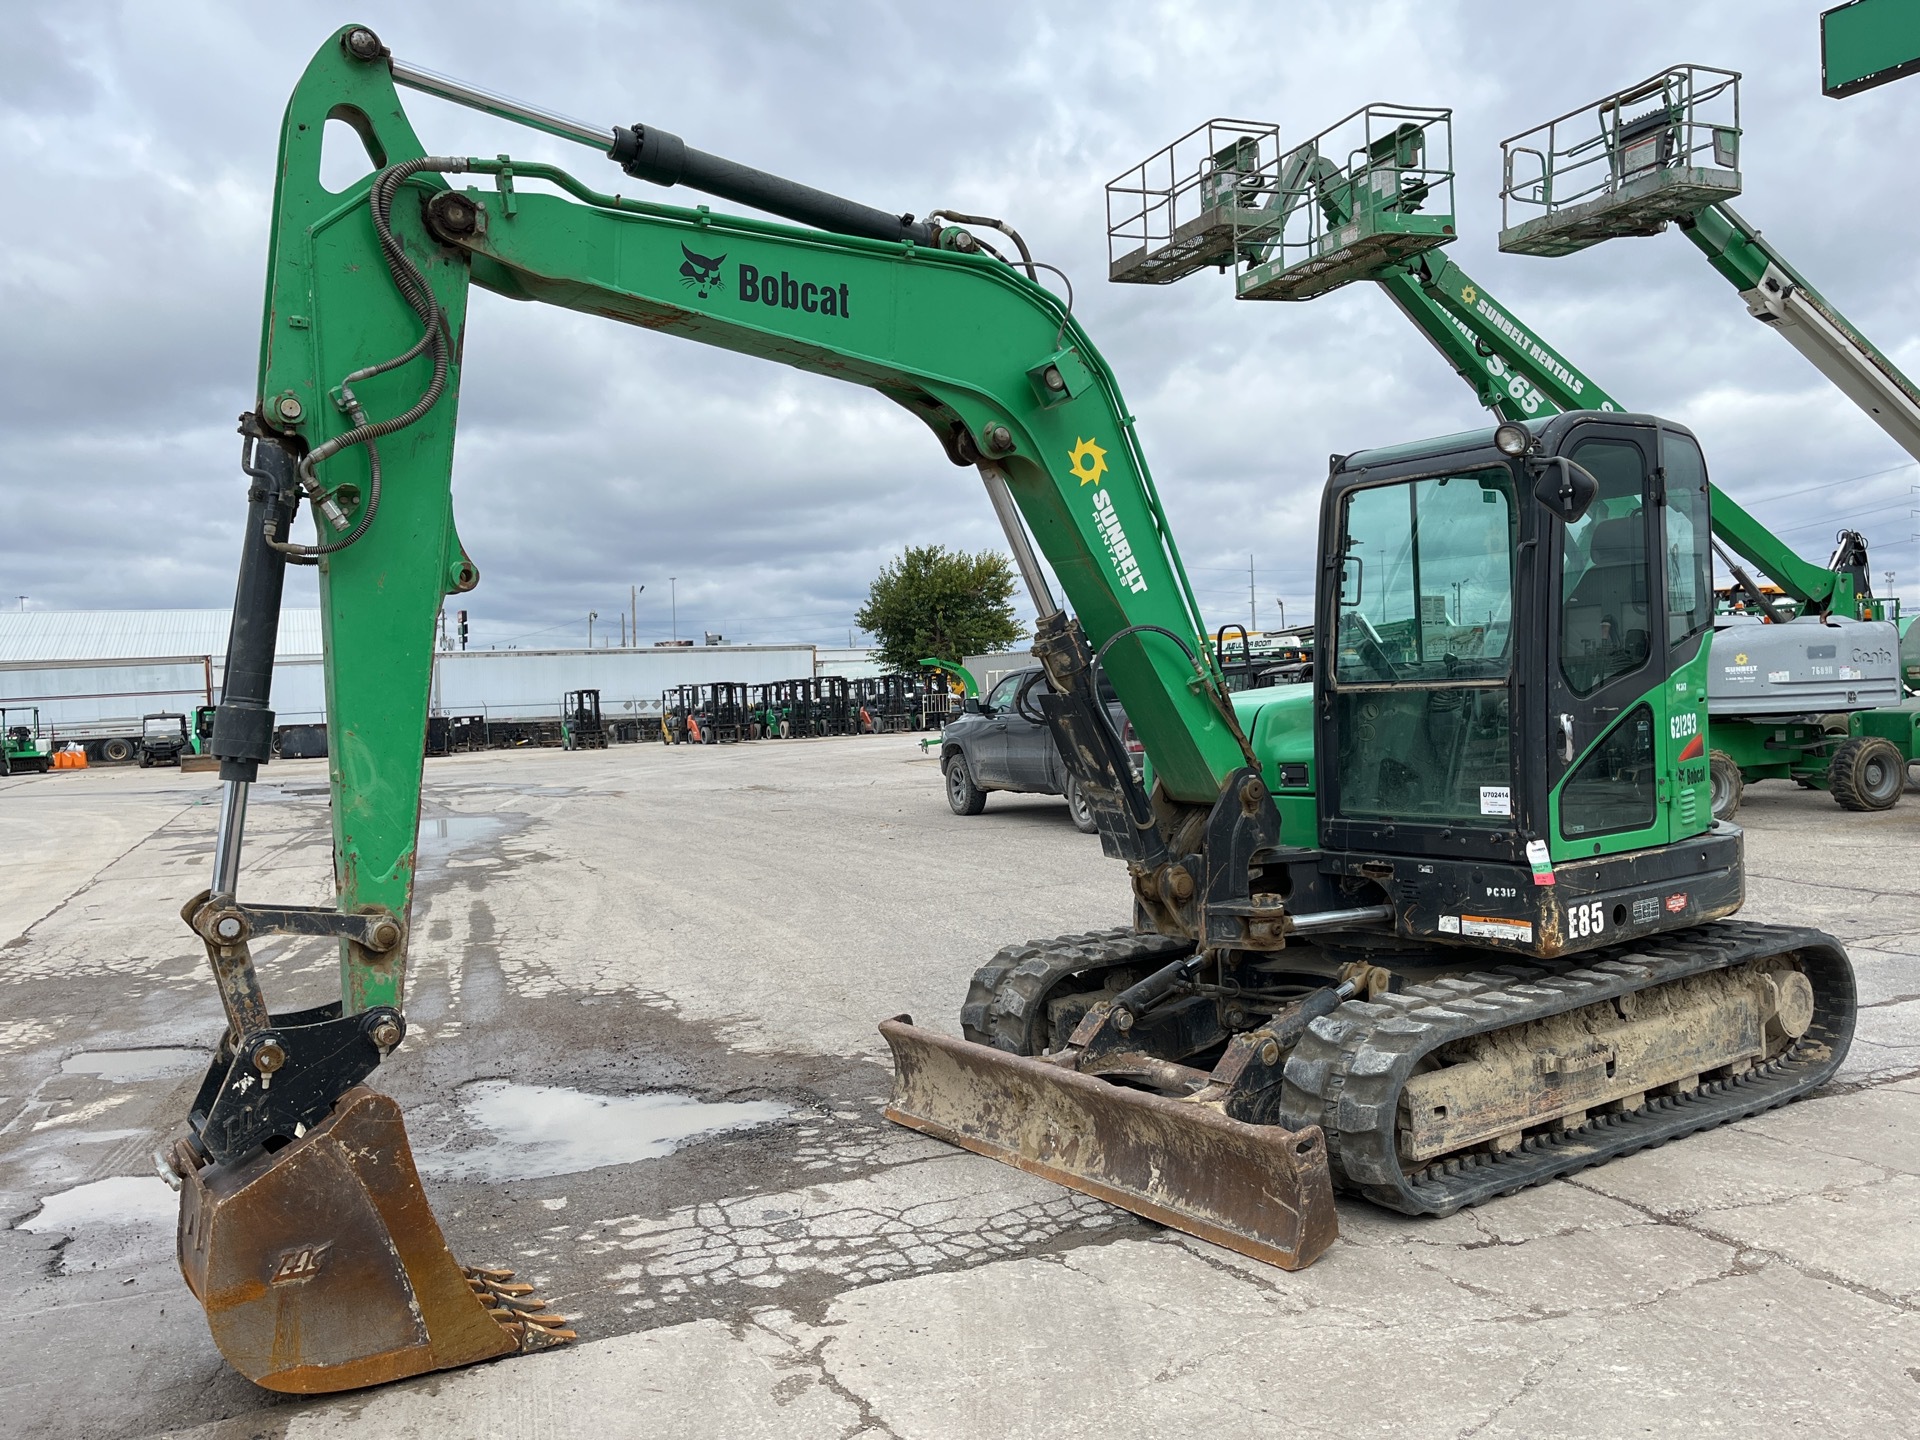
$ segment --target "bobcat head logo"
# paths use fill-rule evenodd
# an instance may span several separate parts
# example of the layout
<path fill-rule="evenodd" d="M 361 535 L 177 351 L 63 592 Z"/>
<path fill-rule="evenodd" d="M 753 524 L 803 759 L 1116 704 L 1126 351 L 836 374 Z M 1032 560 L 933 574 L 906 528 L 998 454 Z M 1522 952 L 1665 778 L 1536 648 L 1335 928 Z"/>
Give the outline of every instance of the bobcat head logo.
<path fill-rule="evenodd" d="M 683 285 L 696 289 L 700 299 L 708 298 L 710 289 L 717 288 L 721 281 L 721 268 L 727 256 L 709 257 L 692 252 L 683 242 L 682 249 L 685 260 L 680 269 Z"/>

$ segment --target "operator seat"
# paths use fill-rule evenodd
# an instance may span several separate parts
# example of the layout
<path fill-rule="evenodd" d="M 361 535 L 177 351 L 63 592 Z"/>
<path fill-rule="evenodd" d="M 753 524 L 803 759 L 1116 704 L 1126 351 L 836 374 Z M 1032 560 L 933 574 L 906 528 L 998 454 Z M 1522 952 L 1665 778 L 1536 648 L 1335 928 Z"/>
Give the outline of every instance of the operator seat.
<path fill-rule="evenodd" d="M 1650 597 L 1643 513 L 1637 508 L 1632 514 L 1597 520 L 1587 545 L 1589 566 L 1563 604 L 1563 661 L 1570 679 L 1581 678 L 1583 690 L 1590 690 L 1606 680 L 1635 670 L 1646 660 L 1650 647 Z"/>

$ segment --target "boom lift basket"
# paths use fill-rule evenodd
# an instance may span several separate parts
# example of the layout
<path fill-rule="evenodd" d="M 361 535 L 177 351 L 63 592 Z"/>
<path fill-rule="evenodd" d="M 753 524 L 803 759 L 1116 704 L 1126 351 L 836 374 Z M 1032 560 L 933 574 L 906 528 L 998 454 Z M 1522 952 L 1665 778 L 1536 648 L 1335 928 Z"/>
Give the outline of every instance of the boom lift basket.
<path fill-rule="evenodd" d="M 1260 209 L 1243 205 L 1234 211 L 1233 253 L 1240 267 L 1236 283 L 1238 299 L 1306 300 L 1357 280 L 1372 279 L 1384 265 L 1410 258 L 1450 242 L 1455 237 L 1450 110 L 1373 103 L 1357 111 L 1265 165 L 1241 184 L 1268 202 Z"/>
<path fill-rule="evenodd" d="M 1739 195 L 1739 73 L 1685 63 L 1503 141 L 1503 226 L 1498 244 L 1503 252 L 1541 256 L 1563 256 L 1612 237 L 1659 234 L 1668 223 Z"/>
<path fill-rule="evenodd" d="M 1210 265 L 1233 264 L 1235 232 L 1242 227 L 1241 208 L 1254 220 L 1262 216 L 1270 194 L 1260 189 L 1280 148 L 1277 126 L 1218 117 L 1195 128 L 1106 185 L 1110 280 L 1121 283 L 1169 284 Z"/>

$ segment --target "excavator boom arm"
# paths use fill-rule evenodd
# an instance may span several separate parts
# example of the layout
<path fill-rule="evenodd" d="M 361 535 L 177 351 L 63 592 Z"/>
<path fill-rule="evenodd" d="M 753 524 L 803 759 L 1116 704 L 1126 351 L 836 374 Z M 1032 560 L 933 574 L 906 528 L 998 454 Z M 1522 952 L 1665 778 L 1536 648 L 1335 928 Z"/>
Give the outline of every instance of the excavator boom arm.
<path fill-rule="evenodd" d="M 601 194 L 552 166 L 472 159 L 461 167 L 484 181 L 427 217 L 447 180 L 425 167 L 398 185 L 388 223 L 431 287 L 451 334 L 454 357 L 434 406 L 404 430 L 378 441 L 383 469 L 378 524 L 321 564 L 337 866 L 343 911 L 377 905 L 403 915 L 410 892 L 434 621 L 444 598 L 479 581 L 453 524 L 450 484 L 468 282 L 516 299 L 537 300 L 865 385 L 918 415 L 959 463 L 978 461 L 1000 476 L 1094 648 L 1118 638 L 1102 660 L 1171 798 L 1210 806 L 1227 776 L 1247 762 L 1239 739 L 1179 646 L 1136 625 L 1171 631 L 1210 668 L 1204 629 L 1115 379 L 1078 324 L 1053 295 L 990 256 L 833 234 Z M 341 379 L 419 343 L 423 323 L 389 274 L 365 181 L 338 195 L 318 182 L 324 122 L 345 118 L 384 170 L 426 155 L 400 106 L 386 60 L 362 62 L 336 43 L 322 48 L 294 93 L 284 123 L 259 386 L 261 416 L 292 443 L 319 450 L 357 424 L 341 407 Z M 427 354 L 352 385 L 355 400 L 376 421 L 406 412 L 426 390 L 431 367 Z M 313 468 L 353 526 L 373 492 L 365 447 L 345 448 Z M 401 969 L 390 956 L 371 963 L 347 947 L 348 1010 L 399 1002 Z"/>

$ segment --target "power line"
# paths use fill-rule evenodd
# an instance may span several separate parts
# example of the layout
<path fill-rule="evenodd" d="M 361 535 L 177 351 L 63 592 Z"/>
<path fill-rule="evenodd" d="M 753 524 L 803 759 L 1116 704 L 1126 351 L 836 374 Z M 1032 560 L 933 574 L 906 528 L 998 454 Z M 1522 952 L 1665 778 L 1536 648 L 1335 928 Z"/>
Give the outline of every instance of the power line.
<path fill-rule="evenodd" d="M 1775 535 L 1783 535 L 1811 529 L 1834 527 L 1840 527 L 1894 510 L 1908 510 L 1914 502 L 1910 496 L 1869 510 L 1845 512 L 1838 515 L 1799 525 L 1774 530 Z"/>
<path fill-rule="evenodd" d="M 1895 473 L 1910 468 L 1917 462 L 1910 461 L 1883 470 L 1802 487 L 1795 490 L 1779 492 L 1757 498 L 1750 502 L 1742 502 L 1745 508 L 1799 498 L 1819 491 Z"/>

